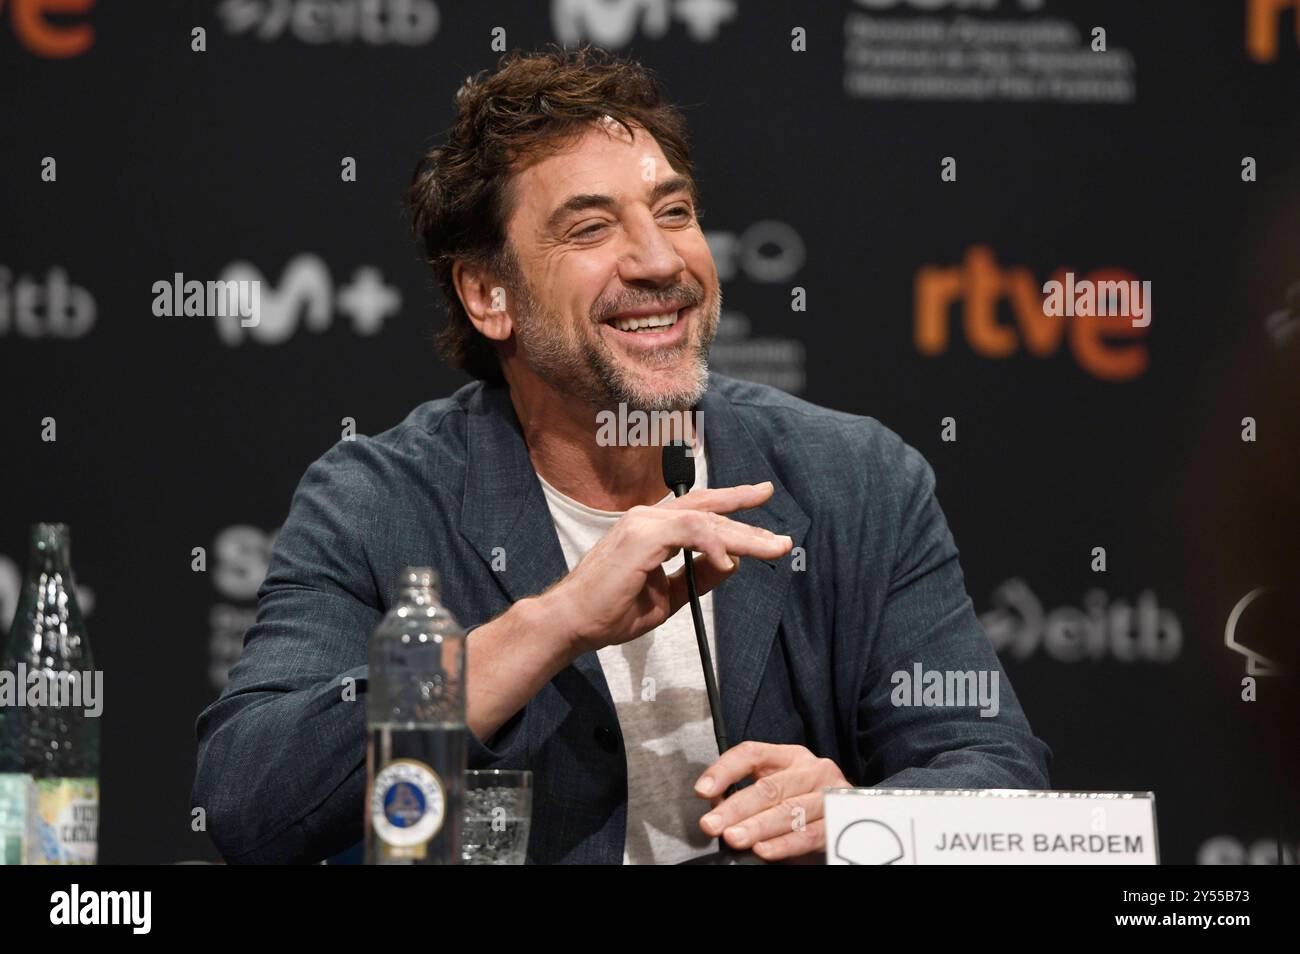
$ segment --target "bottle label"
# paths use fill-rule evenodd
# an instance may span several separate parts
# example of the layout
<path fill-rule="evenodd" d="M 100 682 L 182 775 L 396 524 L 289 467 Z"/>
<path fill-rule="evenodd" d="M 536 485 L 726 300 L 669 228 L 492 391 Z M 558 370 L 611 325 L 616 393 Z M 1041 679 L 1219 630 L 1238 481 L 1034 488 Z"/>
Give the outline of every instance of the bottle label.
<path fill-rule="evenodd" d="M 373 829 L 383 846 L 384 856 L 395 859 L 422 859 L 426 856 L 427 844 L 442 828 L 446 813 L 446 799 L 444 784 L 435 771 L 424 763 L 411 759 L 399 759 L 388 763 L 375 777 L 370 800 L 370 812 Z"/>
<path fill-rule="evenodd" d="M 97 859 L 97 838 L 99 803 L 98 780 L 91 778 L 36 779 L 36 805 L 37 837 L 34 863 L 39 864 L 95 864 Z"/>

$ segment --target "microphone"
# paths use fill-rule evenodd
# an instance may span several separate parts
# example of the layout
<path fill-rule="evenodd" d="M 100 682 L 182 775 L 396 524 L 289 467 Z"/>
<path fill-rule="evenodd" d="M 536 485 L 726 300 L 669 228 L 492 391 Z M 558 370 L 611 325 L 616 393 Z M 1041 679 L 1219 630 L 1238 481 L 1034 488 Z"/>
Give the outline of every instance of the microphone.
<path fill-rule="evenodd" d="M 682 496 L 693 486 L 695 479 L 695 463 L 691 447 L 680 440 L 664 445 L 662 455 L 662 467 L 665 484 L 677 496 Z"/>
<path fill-rule="evenodd" d="M 719 755 L 728 749 L 726 728 L 693 567 L 693 555 L 690 547 L 683 547 L 684 573 L 714 731 Z M 695 462 L 691 446 L 681 441 L 664 444 L 662 455 L 662 468 L 665 485 L 678 497 L 685 495 L 695 483 Z M 766 864 L 749 850 L 738 850 L 732 847 L 719 835 L 719 851 L 681 863 L 688 865 L 701 865 Z M 725 790 L 724 797 L 729 797 L 737 791 L 738 786 L 734 782 Z"/>
<path fill-rule="evenodd" d="M 703 666 L 706 689 L 719 753 L 726 751 L 728 746 L 724 721 L 694 573 L 692 550 L 686 546 L 683 550 L 686 583 L 697 642 Z M 690 446 L 680 441 L 663 446 L 662 461 L 663 476 L 666 486 L 678 497 L 685 495 L 695 482 L 695 463 Z M 730 796 L 734 786 L 725 793 Z"/>

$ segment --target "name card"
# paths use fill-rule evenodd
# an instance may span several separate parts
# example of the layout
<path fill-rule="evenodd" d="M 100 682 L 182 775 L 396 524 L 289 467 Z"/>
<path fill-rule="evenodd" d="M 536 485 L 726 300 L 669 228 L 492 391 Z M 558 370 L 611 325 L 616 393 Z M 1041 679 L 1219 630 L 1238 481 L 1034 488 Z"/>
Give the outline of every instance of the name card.
<path fill-rule="evenodd" d="M 1007 864 L 1159 864 L 1153 792 L 1093 792 L 998 789 L 869 789 L 828 789 L 824 797 L 828 865 Z"/>

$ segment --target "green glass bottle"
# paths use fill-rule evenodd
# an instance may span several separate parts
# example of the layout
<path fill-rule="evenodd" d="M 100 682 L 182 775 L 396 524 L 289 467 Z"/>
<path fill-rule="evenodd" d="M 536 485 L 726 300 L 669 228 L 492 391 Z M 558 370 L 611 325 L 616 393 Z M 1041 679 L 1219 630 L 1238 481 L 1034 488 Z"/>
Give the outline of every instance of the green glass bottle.
<path fill-rule="evenodd" d="M 95 670 L 69 562 L 70 535 L 66 524 L 42 523 L 33 526 L 27 575 L 4 653 L 0 681 L 7 682 L 4 704 L 0 706 L 0 773 L 23 773 L 34 777 L 37 793 L 37 843 L 27 855 L 38 863 L 96 863 L 98 835 L 99 716 L 103 705 L 103 675 Z"/>

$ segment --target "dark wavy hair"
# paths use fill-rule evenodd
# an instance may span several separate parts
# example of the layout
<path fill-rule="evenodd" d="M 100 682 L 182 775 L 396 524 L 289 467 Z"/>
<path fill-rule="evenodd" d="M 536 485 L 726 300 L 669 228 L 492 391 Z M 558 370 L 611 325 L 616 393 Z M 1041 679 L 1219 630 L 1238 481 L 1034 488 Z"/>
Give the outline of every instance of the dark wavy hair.
<path fill-rule="evenodd" d="M 430 149 L 417 164 L 405 199 L 413 231 L 446 299 L 447 320 L 435 339 L 440 354 L 450 365 L 495 384 L 504 380 L 493 345 L 474 328 L 459 299 L 452 280 L 453 263 L 458 260 L 488 269 L 516 290 L 522 278 L 516 258 L 505 239 L 505 225 L 514 208 L 513 175 L 529 165 L 564 148 L 607 115 L 631 135 L 637 125 L 654 137 L 675 172 L 694 179 L 686 120 L 678 108 L 666 101 L 656 75 L 635 60 L 621 59 L 590 45 L 571 51 L 552 44 L 540 52 L 511 51 L 503 55 L 494 71 L 468 76 L 454 97 L 456 113 L 445 145 Z"/>

